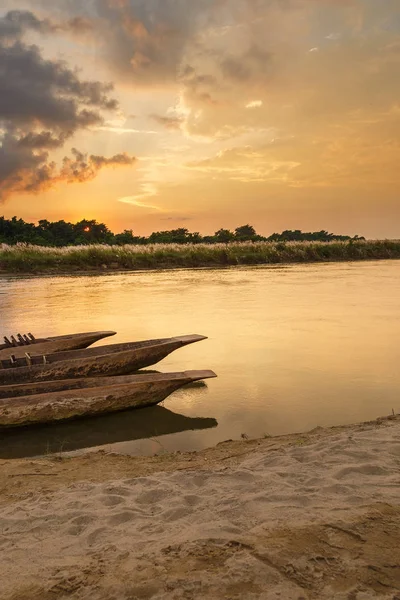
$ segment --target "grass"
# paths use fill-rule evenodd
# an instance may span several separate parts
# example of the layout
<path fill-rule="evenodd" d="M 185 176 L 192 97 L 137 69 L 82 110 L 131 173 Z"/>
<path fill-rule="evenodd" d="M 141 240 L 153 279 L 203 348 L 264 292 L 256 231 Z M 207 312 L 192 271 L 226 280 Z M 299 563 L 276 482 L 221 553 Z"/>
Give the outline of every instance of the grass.
<path fill-rule="evenodd" d="M 206 267 L 223 267 L 237 265 L 283 264 L 337 261 L 349 261 L 391 259 L 400 259 L 400 240 L 386 240 L 382 241 L 317 242 L 268 242 L 217 244 L 212 245 L 202 244 L 191 245 L 163 244 L 140 246 L 131 245 L 119 246 L 96 245 L 56 248 L 52 248 L 23 244 L 11 245 L 0 244 L 0 272 L 13 273 L 65 273 L 116 270 L 131 270 Z"/>

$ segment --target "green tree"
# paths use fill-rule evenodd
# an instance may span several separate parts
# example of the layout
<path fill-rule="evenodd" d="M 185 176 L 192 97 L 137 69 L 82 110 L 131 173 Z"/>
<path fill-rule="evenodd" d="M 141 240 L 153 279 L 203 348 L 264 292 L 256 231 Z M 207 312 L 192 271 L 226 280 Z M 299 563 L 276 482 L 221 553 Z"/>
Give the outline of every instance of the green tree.
<path fill-rule="evenodd" d="M 249 225 L 245 225 L 239 227 L 235 229 L 235 240 L 240 241 L 254 241 L 259 237 L 256 232 L 253 226 Z"/>
<path fill-rule="evenodd" d="M 229 230 L 221 228 L 221 229 L 216 232 L 215 233 L 214 237 L 214 241 L 218 243 L 228 243 L 235 240 L 235 234 Z"/>

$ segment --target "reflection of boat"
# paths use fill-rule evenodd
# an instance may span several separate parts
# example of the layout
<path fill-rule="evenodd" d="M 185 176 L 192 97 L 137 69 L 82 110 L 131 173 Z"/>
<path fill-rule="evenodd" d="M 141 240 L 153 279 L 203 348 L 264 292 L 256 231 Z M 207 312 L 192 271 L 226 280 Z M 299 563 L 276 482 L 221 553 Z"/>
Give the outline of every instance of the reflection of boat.
<path fill-rule="evenodd" d="M 16 358 L 22 358 L 25 366 L 29 360 L 29 354 L 33 353 L 36 355 L 51 354 L 57 352 L 84 349 L 96 342 L 107 337 L 113 336 L 117 333 L 109 330 L 103 332 L 99 332 L 75 334 L 36 339 L 32 334 L 12 336 L 10 338 L 4 337 L 5 343 L 0 345 L 0 359 L 8 360 L 12 354 Z"/>
<path fill-rule="evenodd" d="M 12 362 L 2 360 L 0 364 L 3 368 L 0 372 L 0 385 L 39 381 L 58 380 L 62 379 L 88 377 L 127 375 L 158 362 L 177 349 L 208 338 L 198 335 L 190 335 L 158 340 L 109 345 L 88 349 L 62 352 L 41 356 L 33 356 L 29 358 L 30 365 L 26 367 L 26 359 L 16 359 Z"/>
<path fill-rule="evenodd" d="M 174 413 L 160 406 L 154 407 L 86 419 L 72 422 L 60 423 L 54 425 L 5 431 L 0 438 L 0 459 L 13 459 L 30 457 L 61 452 L 68 452 L 118 443 L 150 438 L 187 431 L 201 430 L 216 427 L 218 422 L 212 418 L 191 418 Z"/>
<path fill-rule="evenodd" d="M 216 377 L 214 371 L 189 371 L 181 373 L 142 375 L 127 378 L 128 382 L 109 385 L 102 385 L 99 379 L 95 380 L 97 387 L 83 387 L 82 382 L 78 389 L 72 389 L 61 391 L 22 396 L 0 400 L 0 427 L 5 428 L 47 423 L 79 418 L 112 412 L 155 405 L 162 401 L 173 392 L 186 384 L 194 381 Z"/>
<path fill-rule="evenodd" d="M 152 378 L 153 381 L 160 377 L 164 378 L 165 375 L 156 371 L 139 371 L 137 374 L 111 377 L 94 377 L 48 381 L 31 382 L 22 384 L 13 384 L 0 386 L 0 401 L 3 399 L 8 399 L 37 394 L 45 394 L 68 390 L 77 390 L 87 388 L 106 387 L 140 382 L 142 380 Z M 206 387 L 206 383 L 202 379 L 198 380 L 192 380 L 187 385 L 193 387 Z"/>

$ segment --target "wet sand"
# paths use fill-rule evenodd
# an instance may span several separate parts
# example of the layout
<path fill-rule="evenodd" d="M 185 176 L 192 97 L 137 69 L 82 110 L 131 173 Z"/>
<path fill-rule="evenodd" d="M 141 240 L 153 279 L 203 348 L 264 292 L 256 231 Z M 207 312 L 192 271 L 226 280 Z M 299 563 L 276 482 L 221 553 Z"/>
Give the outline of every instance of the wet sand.
<path fill-rule="evenodd" d="M 239 442 L 227 442 L 203 452 L 137 458 L 100 453 L 71 458 L 52 457 L 40 459 L 0 461 L 0 571 L 2 600 L 99 599 L 246 599 L 333 599 L 364 600 L 372 598 L 400 599 L 400 427 L 400 416 L 363 424 L 315 430 L 311 433 Z"/>

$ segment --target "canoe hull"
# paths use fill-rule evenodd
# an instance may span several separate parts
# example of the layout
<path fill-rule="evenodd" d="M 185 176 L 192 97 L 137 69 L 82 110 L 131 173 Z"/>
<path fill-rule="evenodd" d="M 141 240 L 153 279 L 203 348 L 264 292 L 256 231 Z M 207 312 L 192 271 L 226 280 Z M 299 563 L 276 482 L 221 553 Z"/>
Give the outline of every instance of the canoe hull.
<path fill-rule="evenodd" d="M 117 333 L 109 330 L 102 332 L 93 332 L 78 334 L 74 334 L 49 338 L 38 340 L 29 345 L 8 346 L 4 348 L 4 345 L 0 346 L 0 360 L 6 360 L 10 359 L 10 355 L 23 359 L 26 365 L 26 360 L 25 353 L 37 355 L 45 355 L 59 352 L 85 349 L 96 342 L 105 338 L 115 335 Z"/>
<path fill-rule="evenodd" d="M 100 387 L 106 387 L 133 383 L 148 379 L 149 375 L 153 375 L 153 377 L 162 376 L 164 374 L 141 371 L 132 375 L 105 377 L 93 377 L 73 379 L 66 379 L 51 381 L 45 381 L 33 382 L 22 384 L 0 386 L 0 400 L 29 396 L 37 394 L 43 394 L 71 390 L 75 390 Z"/>
<path fill-rule="evenodd" d="M 0 370 L 0 386 L 12 384 L 93 377 L 101 377 L 126 375 L 155 364 L 177 349 L 206 338 L 202 336 L 194 335 L 174 338 L 167 341 L 162 340 L 158 343 L 151 345 L 146 342 L 134 344 L 126 344 L 127 350 L 104 354 L 100 353 L 107 351 L 107 346 L 87 350 L 77 351 L 73 353 L 66 352 L 60 355 L 84 356 L 82 358 L 76 358 L 69 360 L 56 360 L 57 355 L 50 355 L 48 364 L 37 365 L 28 367 L 15 367 Z M 122 344 L 117 347 L 125 346 Z"/>
<path fill-rule="evenodd" d="M 139 376 L 135 382 L 101 387 L 79 389 L 0 400 L 0 428 L 10 428 L 64 421 L 131 409 L 157 405 L 176 390 L 191 382 L 216 377 L 212 371 L 189 371 L 180 373 Z"/>

